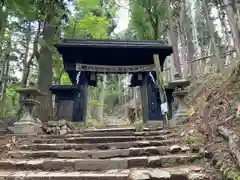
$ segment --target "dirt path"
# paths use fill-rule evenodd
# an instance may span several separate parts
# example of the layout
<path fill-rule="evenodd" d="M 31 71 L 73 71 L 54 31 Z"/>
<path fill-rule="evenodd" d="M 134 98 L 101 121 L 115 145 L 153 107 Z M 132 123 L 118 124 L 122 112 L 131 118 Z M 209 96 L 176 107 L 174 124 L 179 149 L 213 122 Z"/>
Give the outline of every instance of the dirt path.
<path fill-rule="evenodd" d="M 126 119 L 125 121 L 123 121 L 125 120 L 120 118 L 122 117 L 112 116 L 108 116 L 106 117 L 108 126 L 117 126 L 126 125 L 127 123 Z"/>

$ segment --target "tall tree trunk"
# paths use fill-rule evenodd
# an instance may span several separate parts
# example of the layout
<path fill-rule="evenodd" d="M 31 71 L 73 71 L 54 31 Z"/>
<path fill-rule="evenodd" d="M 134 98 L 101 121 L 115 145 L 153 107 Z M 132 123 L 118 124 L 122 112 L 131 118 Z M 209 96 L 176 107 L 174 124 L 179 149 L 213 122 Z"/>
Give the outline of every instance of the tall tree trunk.
<path fill-rule="evenodd" d="M 11 45 L 11 36 L 9 40 L 7 43 L 6 51 L 4 59 L 3 70 L 2 68 L 1 74 L 0 91 L 1 89 L 0 94 L 0 117 L 4 117 L 5 115 L 4 113 L 5 105 L 6 91 L 7 85 L 9 78 L 9 67 L 10 61 Z"/>
<path fill-rule="evenodd" d="M 21 87 L 25 87 L 27 86 L 27 82 L 30 71 L 30 63 L 32 63 L 28 61 L 29 49 L 30 44 L 31 40 L 31 22 L 28 22 L 28 25 L 27 30 L 25 36 L 26 34 L 26 40 L 25 45 L 26 47 L 24 56 L 22 61 L 23 63 L 23 69 L 21 83 Z M 32 61 L 31 58 L 30 60 Z"/>
<path fill-rule="evenodd" d="M 105 88 L 104 90 L 106 78 L 104 74 L 103 77 L 103 78 L 99 92 L 99 98 L 98 96 L 100 105 L 97 109 L 97 120 L 101 121 L 103 120 L 104 112 L 104 106 L 105 92 Z"/>
<path fill-rule="evenodd" d="M 239 0 L 232 0 L 231 3 L 233 9 L 235 22 L 237 22 L 238 31 L 240 31 L 240 4 Z"/>
<path fill-rule="evenodd" d="M 157 9 L 156 9 L 158 5 L 156 4 L 154 4 L 152 8 L 151 4 L 148 8 L 147 6 L 147 8 L 145 7 L 149 17 L 150 22 L 153 30 L 153 36 L 154 40 L 158 40 L 160 37 L 160 28 L 159 30 L 160 26 L 159 15 L 155 12 L 157 12 Z M 157 14 L 152 13 L 154 12 Z M 152 9 L 153 8 L 155 9 Z"/>
<path fill-rule="evenodd" d="M 160 38 L 160 34 L 159 36 L 160 32 L 160 28 L 159 30 L 160 26 L 159 23 L 159 19 L 158 15 L 156 15 L 155 20 L 155 28 L 153 25 L 154 29 L 154 39 L 157 40 Z"/>
<path fill-rule="evenodd" d="M 209 13 L 208 2 L 210 1 L 206 0 L 203 0 L 203 4 L 204 12 L 205 17 L 208 28 L 209 33 L 211 40 L 213 48 L 214 54 L 215 57 L 217 62 L 216 61 L 217 65 L 217 72 L 221 72 L 223 68 L 223 63 L 221 59 L 219 50 L 216 44 L 215 37 L 215 31 L 213 23 L 210 19 Z"/>
<path fill-rule="evenodd" d="M 227 19 L 226 17 L 226 13 L 224 7 L 221 5 L 220 4 L 218 11 L 218 17 L 220 21 L 221 25 L 221 31 L 223 35 L 222 42 L 227 48 L 228 50 L 233 48 L 231 48 L 232 35 L 229 36 L 230 32 L 229 34 L 228 25 L 229 27 L 228 23 L 229 24 Z"/>
<path fill-rule="evenodd" d="M 175 65 L 176 73 L 178 73 L 181 77 L 182 75 L 180 61 L 180 59 L 178 53 L 178 46 L 177 37 L 178 37 L 176 32 L 175 29 L 174 23 L 172 19 L 173 19 L 171 5 L 170 0 L 165 0 L 165 4 L 167 9 L 168 17 L 168 21 L 170 32 L 170 36 L 172 44 L 173 49 L 174 65 Z"/>
<path fill-rule="evenodd" d="M 2 6 L 0 6 L 0 56 L 2 53 L 3 48 L 2 45 L 3 47 L 4 37 L 7 25 L 8 13 L 7 11 L 4 11 Z"/>
<path fill-rule="evenodd" d="M 181 44 L 182 52 L 181 51 L 182 57 L 183 57 L 181 62 L 183 63 L 183 71 L 184 77 L 188 76 L 189 67 L 188 65 L 187 48 L 187 38 L 186 31 L 184 27 L 184 21 L 185 13 L 186 9 L 185 11 L 185 6 L 184 2 L 182 2 L 179 4 L 180 6 L 181 11 L 180 9 L 179 22 L 179 32 L 180 40 Z"/>
<path fill-rule="evenodd" d="M 189 33 L 187 33 L 187 54 L 190 66 L 189 71 L 189 75 L 193 76 L 192 77 L 196 75 L 196 64 L 197 63 L 193 62 L 194 54 L 194 46 L 191 34 Z"/>
<path fill-rule="evenodd" d="M 48 13 L 46 18 L 42 35 L 43 35 L 43 41 L 44 41 L 46 45 L 42 45 L 41 50 L 40 48 L 39 65 L 39 79 L 38 83 L 40 91 L 46 94 L 46 96 L 39 98 L 39 100 L 41 104 L 40 108 L 38 110 L 38 117 L 43 121 L 51 120 L 52 118 L 52 96 L 48 88 L 52 83 L 53 73 L 52 69 L 53 63 L 53 59 L 52 55 L 53 55 L 52 49 L 56 32 L 57 29 L 56 24 L 56 11 L 55 6 L 53 1 L 52 3 L 48 2 L 50 3 Z"/>
<path fill-rule="evenodd" d="M 198 26 L 197 23 L 197 19 L 196 17 L 200 16 L 199 12 L 195 11 L 196 8 L 199 8 L 197 7 L 196 6 L 196 1 L 196 0 L 191 2 L 190 7 L 188 7 L 190 11 L 190 16 L 192 23 L 192 34 L 190 39 L 192 39 L 192 42 L 191 42 L 194 46 L 195 54 L 194 52 L 193 57 L 201 57 L 202 55 L 201 45 L 200 45 L 198 32 L 197 30 Z M 196 63 L 192 63 L 195 65 L 196 66 Z M 190 42 L 190 40 L 187 41 Z M 198 68 L 194 68 L 196 69 Z"/>
<path fill-rule="evenodd" d="M 233 38 L 234 46 L 235 49 L 237 53 L 238 57 L 240 57 L 240 36 L 239 31 L 237 26 L 237 22 L 235 21 L 233 9 L 229 4 L 230 4 L 229 0 L 224 0 L 224 3 L 226 7 L 226 10 L 229 23 Z"/>
<path fill-rule="evenodd" d="M 180 20 L 181 33 L 183 37 L 182 38 L 182 42 L 184 39 L 185 53 L 184 51 L 185 56 L 185 60 L 187 64 L 187 66 L 185 70 L 187 70 L 187 76 L 194 76 L 196 71 L 195 64 L 193 61 L 194 55 L 194 48 L 193 35 L 192 30 L 191 30 L 187 27 L 184 24 L 186 20 L 188 15 L 187 16 L 186 8 L 184 2 L 182 2 L 181 5 Z M 191 21 L 186 21 L 189 22 L 189 27 Z M 195 41 L 198 42 L 198 40 Z"/>

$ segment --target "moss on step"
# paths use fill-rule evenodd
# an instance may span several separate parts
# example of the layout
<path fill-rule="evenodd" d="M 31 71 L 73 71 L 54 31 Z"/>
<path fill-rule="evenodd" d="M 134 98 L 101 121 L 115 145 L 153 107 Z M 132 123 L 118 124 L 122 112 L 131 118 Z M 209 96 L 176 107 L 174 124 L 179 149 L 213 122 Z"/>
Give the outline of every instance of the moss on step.
<path fill-rule="evenodd" d="M 223 180 L 240 180 L 240 172 L 237 171 L 231 168 L 227 168 L 223 169 L 222 167 L 221 171 L 223 178 Z"/>
<path fill-rule="evenodd" d="M 135 124 L 134 125 L 137 133 L 138 132 L 142 132 L 143 130 L 144 124 L 142 120 L 136 122 L 139 122 Z"/>
<path fill-rule="evenodd" d="M 204 136 L 203 138 L 202 134 L 198 133 L 190 134 L 188 133 L 184 136 L 183 141 L 190 145 L 191 145 L 195 144 L 193 145 L 203 146 L 204 144 Z"/>

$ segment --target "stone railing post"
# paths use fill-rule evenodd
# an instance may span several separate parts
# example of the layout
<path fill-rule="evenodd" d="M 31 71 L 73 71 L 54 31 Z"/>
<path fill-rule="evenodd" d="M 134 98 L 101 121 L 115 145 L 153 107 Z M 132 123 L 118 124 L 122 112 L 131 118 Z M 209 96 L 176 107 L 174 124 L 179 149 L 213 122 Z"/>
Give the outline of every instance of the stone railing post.
<path fill-rule="evenodd" d="M 36 97 L 38 96 L 42 96 L 45 95 L 41 93 L 38 89 L 32 88 L 21 88 L 16 90 L 20 95 L 20 97 L 22 97 L 19 102 L 21 107 L 20 117 L 17 122 L 15 122 L 13 127 L 9 127 L 10 130 L 16 134 L 35 135 L 39 134 L 40 133 L 40 129 L 42 125 L 41 121 L 33 117 L 33 109 L 36 105 L 40 105 L 40 102 L 36 101 Z"/>

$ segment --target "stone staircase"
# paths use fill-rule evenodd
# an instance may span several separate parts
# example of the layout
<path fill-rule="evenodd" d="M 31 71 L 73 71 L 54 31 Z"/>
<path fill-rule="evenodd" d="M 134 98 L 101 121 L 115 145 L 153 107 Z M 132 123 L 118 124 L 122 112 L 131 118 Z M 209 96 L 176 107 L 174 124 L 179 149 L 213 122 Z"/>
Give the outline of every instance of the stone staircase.
<path fill-rule="evenodd" d="M 151 131 L 147 129 L 142 132 L 135 132 L 135 128 L 107 128 L 109 129 L 85 130 L 84 133 L 78 134 L 74 133 L 66 135 L 44 135 L 36 137 L 21 137 L 18 146 L 13 150 L 8 152 L 9 159 L 0 160 L 0 180 L 16 180 L 20 179 L 29 180 L 122 180 L 210 180 L 211 176 L 203 172 L 205 168 L 197 164 L 201 158 L 197 149 L 182 145 L 179 138 L 178 133 L 172 130 L 159 130 Z"/>

